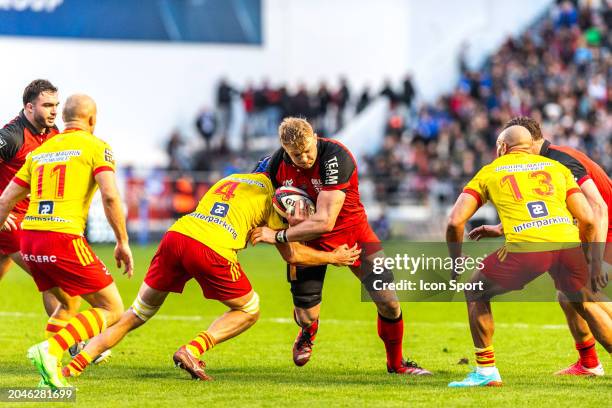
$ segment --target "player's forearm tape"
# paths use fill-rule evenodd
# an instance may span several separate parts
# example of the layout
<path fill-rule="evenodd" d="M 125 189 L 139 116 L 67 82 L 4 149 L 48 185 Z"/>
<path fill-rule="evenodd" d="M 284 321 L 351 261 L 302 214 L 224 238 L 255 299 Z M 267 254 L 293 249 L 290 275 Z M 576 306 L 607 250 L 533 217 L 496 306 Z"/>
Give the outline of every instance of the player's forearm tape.
<path fill-rule="evenodd" d="M 259 296 L 255 291 L 252 298 L 246 304 L 239 308 L 237 309 L 248 314 L 255 314 L 259 312 Z"/>
<path fill-rule="evenodd" d="M 131 307 L 132 312 L 139 318 L 145 322 L 153 316 L 159 310 L 160 306 L 151 306 L 146 303 L 142 300 L 138 295 Z"/>
<path fill-rule="evenodd" d="M 287 231 L 288 230 L 284 229 L 277 232 L 275 238 L 276 242 L 281 243 L 286 243 L 287 241 Z"/>

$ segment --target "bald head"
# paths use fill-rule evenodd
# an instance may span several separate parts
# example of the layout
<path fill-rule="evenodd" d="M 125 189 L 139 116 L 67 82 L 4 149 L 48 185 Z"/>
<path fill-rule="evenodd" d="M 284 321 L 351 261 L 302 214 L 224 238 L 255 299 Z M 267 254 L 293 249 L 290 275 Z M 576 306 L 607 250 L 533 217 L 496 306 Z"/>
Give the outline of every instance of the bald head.
<path fill-rule="evenodd" d="M 527 128 L 519 125 L 515 125 L 507 128 L 501 132 L 497 140 L 497 145 L 498 157 L 513 151 L 523 151 L 529 153 L 533 142 L 531 134 Z"/>
<path fill-rule="evenodd" d="M 67 100 L 63 109 L 63 119 L 67 128 L 77 128 L 93 132 L 96 121 L 97 110 L 95 102 L 91 97 L 83 94 L 70 95 Z"/>

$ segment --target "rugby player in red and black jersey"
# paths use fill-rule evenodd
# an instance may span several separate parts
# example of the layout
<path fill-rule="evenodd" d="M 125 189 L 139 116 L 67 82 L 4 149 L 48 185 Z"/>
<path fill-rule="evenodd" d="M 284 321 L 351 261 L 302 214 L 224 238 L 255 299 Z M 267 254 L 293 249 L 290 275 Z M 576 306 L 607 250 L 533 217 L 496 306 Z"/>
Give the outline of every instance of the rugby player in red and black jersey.
<path fill-rule="evenodd" d="M 309 123 L 304 119 L 288 117 L 284 119 L 279 128 L 281 148 L 270 157 L 262 160 L 257 169 L 268 173 L 275 187 L 292 186 L 305 190 L 316 202 L 316 213 L 297 224 L 290 220 L 288 229 L 277 231 L 264 227 L 256 229 L 251 236 L 251 243 L 265 242 L 272 244 L 283 242 L 301 241 L 313 248 L 329 252 L 344 243 L 351 247 L 356 244 L 364 250 L 365 256 L 350 267 L 353 273 L 366 285 L 367 271 L 372 271 L 371 263 L 381 249 L 380 241 L 368 224 L 366 214 L 359 195 L 357 165 L 355 159 L 346 147 L 337 141 L 317 137 Z M 288 279 L 290 283 L 294 306 L 294 317 L 301 329 L 293 346 L 293 357 L 295 365 L 302 366 L 309 361 L 318 327 L 322 289 L 327 266 L 306 267 L 293 265 L 288 267 Z M 412 361 L 404 360 L 402 353 L 403 333 L 404 329 L 401 308 L 393 291 L 377 291 L 370 294 L 378 309 L 378 334 L 384 343 L 387 355 L 387 368 L 390 373 L 421 375 L 432 374 Z"/>
<path fill-rule="evenodd" d="M 50 138 L 59 133 L 58 129 L 55 124 L 59 105 L 57 89 L 52 83 L 43 79 L 38 79 L 31 82 L 25 89 L 23 95 L 23 110 L 11 121 L 0 130 L 0 193 L 4 190 L 24 163 L 28 154 Z M 20 253 L 20 239 L 21 231 L 19 226 L 28 208 L 29 198 L 18 202 L 10 214 L 9 219 L 10 230 L 4 229 L 0 231 L 0 278 L 5 275 L 9 268 L 12 260 L 29 273 Z M 51 293 L 44 296 L 45 309 L 50 317 L 60 304 Z M 47 330 L 53 331 L 61 322 L 51 319 L 47 326 Z M 70 320 L 72 311 L 68 311 L 62 319 Z"/>
<path fill-rule="evenodd" d="M 588 201 L 594 214 L 596 241 L 600 243 L 606 243 L 604 248 L 599 248 L 603 253 L 601 257 L 607 264 L 612 264 L 612 230 L 609 219 L 612 212 L 612 182 L 604 170 L 584 153 L 570 147 L 553 145 L 543 138 L 541 129 L 537 121 L 529 117 L 515 117 L 505 124 L 505 129 L 515 125 L 521 126 L 529 130 L 534 141 L 531 152 L 560 162 L 570 170 Z M 564 312 L 579 355 L 579 360 L 568 368 L 558 371 L 559 375 L 599 376 L 604 375 L 603 367 L 599 361 L 595 348 L 595 340 L 587 323 L 570 305 L 568 300 L 562 293 L 558 292 L 559 302 Z M 501 224 L 496 226 L 482 226 L 470 231 L 469 236 L 473 239 L 479 239 L 485 237 L 495 237 L 503 235 Z M 604 268 L 599 268 L 603 273 L 599 276 L 592 276 L 591 280 L 594 291 L 604 288 L 609 280 Z M 601 299 L 594 299 L 594 302 L 589 303 L 589 307 L 600 308 L 600 312 L 612 316 L 612 304 Z M 594 262 L 601 261 L 594 258 Z"/>

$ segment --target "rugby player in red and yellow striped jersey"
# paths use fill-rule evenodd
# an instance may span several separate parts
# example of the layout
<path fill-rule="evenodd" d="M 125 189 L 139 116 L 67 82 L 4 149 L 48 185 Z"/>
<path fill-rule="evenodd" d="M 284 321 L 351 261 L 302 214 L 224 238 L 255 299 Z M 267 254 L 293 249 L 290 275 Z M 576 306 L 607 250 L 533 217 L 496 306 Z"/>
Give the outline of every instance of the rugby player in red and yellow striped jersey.
<path fill-rule="evenodd" d="M 612 182 L 604 170 L 584 153 L 570 147 L 554 145 L 544 139 L 538 122 L 529 117 L 515 117 L 505 124 L 505 128 L 516 125 L 526 128 L 530 133 L 534 142 L 532 147 L 531 152 L 557 161 L 569 169 L 577 182 L 590 205 L 594 215 L 595 223 L 595 234 L 597 245 L 592 245 L 593 249 L 598 249 L 606 263 L 612 264 L 612 226 L 609 221 L 612 213 Z M 575 342 L 575 347 L 579 355 L 579 360 L 565 369 L 558 371 L 556 375 L 600 376 L 604 375 L 604 369 L 598 358 L 595 347 L 595 340 L 585 320 L 572 308 L 567 299 L 562 293 L 558 292 L 559 302 L 565 314 L 568 325 Z M 486 237 L 494 237 L 503 235 L 503 230 L 500 223 L 498 226 L 481 226 L 469 232 L 470 238 L 475 239 Z M 591 306 L 600 308 L 612 317 L 612 304 L 601 297 L 601 294 L 596 292 Z M 591 276 L 591 285 L 595 291 L 606 286 L 608 278 L 604 265 L 599 276 Z"/>
<path fill-rule="evenodd" d="M 212 378 L 204 371 L 205 365 L 200 357 L 216 345 L 237 336 L 255 324 L 259 315 L 259 298 L 238 261 L 237 252 L 246 247 L 248 237 L 255 227 L 266 225 L 275 228 L 283 228 L 284 224 L 271 205 L 274 191 L 271 181 L 265 173 L 250 174 L 233 174 L 219 181 L 209 189 L 200 201 L 195 211 L 181 218 L 173 224 L 164 236 L 154 257 L 137 296 L 130 309 L 124 313 L 118 323 L 92 340 L 85 348 L 63 371 L 65 376 L 78 376 L 91 361 L 90 357 L 114 346 L 129 332 L 145 324 L 161 307 L 169 293 L 182 293 L 185 284 L 193 278 L 201 286 L 204 297 L 217 300 L 230 309 L 213 322 L 207 329 L 179 348 L 174 354 L 173 359 L 176 365 L 189 373 L 194 379 L 207 380 Z M 308 265 L 333 264 L 350 265 L 358 258 L 360 251 L 342 244 L 332 252 L 319 251 L 297 243 L 284 243 L 277 246 L 287 262 Z"/>
<path fill-rule="evenodd" d="M 470 327 L 475 348 L 477 368 L 463 380 L 449 383 L 449 387 L 464 387 L 501 385 L 501 378 L 496 367 L 492 339 L 494 327 L 490 301 L 493 296 L 520 289 L 529 282 L 547 271 L 551 274 L 557 288 L 572 300 L 571 305 L 588 323 L 596 338 L 608 352 L 612 351 L 612 333 L 609 329 L 610 317 L 591 307 L 587 307 L 589 269 L 580 245 L 580 235 L 590 242 L 595 240 L 593 215 L 589 205 L 569 170 L 554 160 L 531 154 L 533 142 L 529 131 L 521 126 L 511 126 L 501 133 L 497 141 L 498 158 L 480 170 L 460 195 L 451 212 L 446 235 L 452 257 L 460 257 L 465 224 L 483 203 L 490 200 L 497 209 L 504 228 L 507 243 L 503 248 L 485 258 L 483 267 L 472 276 L 471 283 L 479 283 L 480 290 L 466 291 Z M 553 249 L 544 250 L 542 243 L 557 244 Z M 591 269 L 596 269 L 601 264 L 591 263 Z M 573 218 L 578 219 L 578 228 L 574 225 Z"/>
<path fill-rule="evenodd" d="M 33 151 L 0 197 L 0 223 L 4 223 L 12 207 L 29 193 L 30 201 L 22 226 L 21 252 L 40 292 L 52 292 L 61 303 L 60 307 L 67 309 L 82 296 L 92 307 L 70 319 L 66 326 L 46 341 L 29 348 L 28 355 L 48 386 L 55 388 L 68 385 L 57 366 L 63 353 L 75 343 L 91 338 L 115 322 L 123 311 L 123 304 L 109 271 L 87 244 L 83 235 L 89 207 L 94 193 L 99 185 L 106 215 L 117 239 L 114 255 L 118 266 L 125 265 L 125 272 L 131 277 L 133 269 L 133 262 L 128 240 L 123 211 L 115 180 L 113 155 L 110 147 L 92 134 L 96 123 L 96 104 L 89 96 L 73 95 L 67 101 L 63 113 L 66 130 Z"/>

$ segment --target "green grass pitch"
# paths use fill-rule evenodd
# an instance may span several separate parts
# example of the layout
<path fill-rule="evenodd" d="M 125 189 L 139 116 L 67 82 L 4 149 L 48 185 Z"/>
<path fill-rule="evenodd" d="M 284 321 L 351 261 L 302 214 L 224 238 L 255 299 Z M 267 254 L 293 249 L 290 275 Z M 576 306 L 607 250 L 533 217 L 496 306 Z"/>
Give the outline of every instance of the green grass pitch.
<path fill-rule="evenodd" d="M 456 364 L 465 356 L 473 363 L 472 344 L 467 325 L 465 305 L 460 303 L 435 303 L 403 304 L 405 328 L 405 354 L 434 372 L 434 377 L 416 378 L 386 374 L 384 348 L 376 333 L 376 312 L 373 304 L 360 302 L 359 284 L 348 269 L 330 267 L 325 286 L 320 328 L 312 360 L 301 369 L 292 364 L 291 349 L 297 329 L 291 318 L 292 306 L 282 260 L 272 247 L 258 246 L 241 252 L 241 262 L 254 287 L 261 297 L 261 320 L 250 330 L 206 353 L 207 371 L 216 381 L 206 383 L 189 380 L 185 372 L 173 368 L 171 356 L 177 347 L 192 338 L 224 310 L 222 305 L 204 299 L 196 282 L 190 282 L 182 295 L 171 295 L 156 317 L 143 327 L 130 334 L 113 351 L 113 358 L 108 364 L 90 367 L 81 377 L 71 382 L 78 387 L 77 405 L 91 407 L 196 406 L 421 406 L 478 407 L 499 406 L 608 407 L 612 398 L 612 380 L 608 377 L 592 379 L 553 377 L 551 373 L 575 361 L 576 355 L 559 306 L 552 303 L 499 303 L 493 305 L 497 326 L 495 341 L 497 363 L 504 381 L 502 388 L 447 389 L 447 382 L 464 378 L 469 366 Z M 46 319 L 36 287 L 25 273 L 15 268 L 0 283 L 0 387 L 35 387 L 38 375 L 25 356 L 28 347 L 41 340 Z M 136 272 L 131 281 L 114 272 L 126 308 L 133 301 L 156 247 L 134 248 Z M 112 247 L 103 246 L 94 248 L 108 266 L 112 265 Z M 598 345 L 599 357 L 610 370 L 610 357 Z"/>

